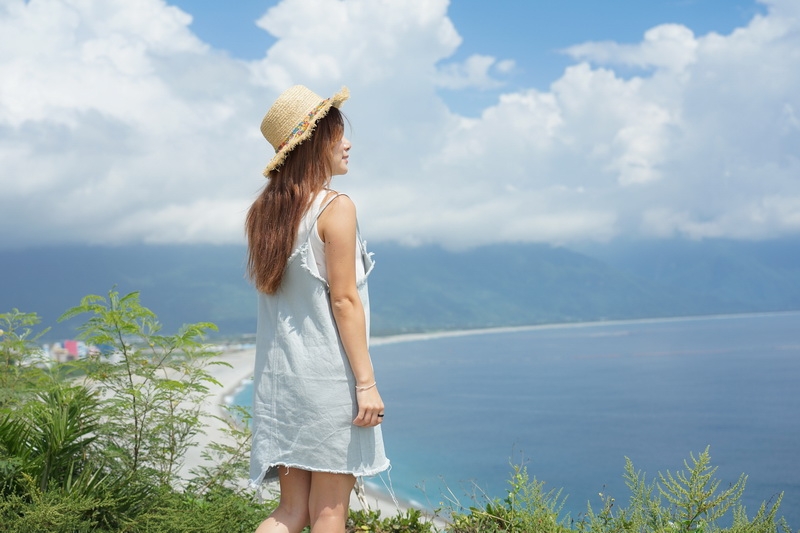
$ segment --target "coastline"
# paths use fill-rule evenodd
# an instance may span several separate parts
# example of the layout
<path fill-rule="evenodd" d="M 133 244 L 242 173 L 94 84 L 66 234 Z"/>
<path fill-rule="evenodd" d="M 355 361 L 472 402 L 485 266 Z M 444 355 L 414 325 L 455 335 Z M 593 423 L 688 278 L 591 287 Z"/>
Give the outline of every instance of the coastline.
<path fill-rule="evenodd" d="M 224 442 L 230 438 L 224 433 L 225 425 L 223 421 L 227 415 L 225 408 L 227 401 L 246 381 L 252 377 L 254 350 L 242 349 L 234 349 L 221 352 L 210 359 L 211 363 L 206 369 L 213 379 L 217 380 L 220 386 L 209 385 L 213 393 L 209 395 L 202 407 L 205 426 L 202 433 L 198 434 L 196 438 L 196 445 L 187 450 L 183 466 L 180 470 L 181 476 L 185 479 L 189 477 L 190 470 L 200 466 L 207 466 L 209 462 L 202 458 L 202 453 L 210 442 Z"/>
<path fill-rule="evenodd" d="M 208 424 L 203 434 L 198 435 L 197 446 L 188 450 L 182 473 L 187 476 L 190 469 L 207 463 L 200 456 L 206 444 L 228 438 L 223 431 L 224 423 L 218 419 L 227 416 L 225 406 L 230 404 L 246 383 L 252 380 L 255 347 L 249 346 L 244 348 L 229 348 L 220 352 L 211 362 L 227 364 L 213 364 L 207 369 L 220 385 L 218 393 L 210 396 L 204 407 Z M 545 330 L 573 329 L 614 325 L 681 322 L 692 320 L 718 320 L 753 317 L 764 317 L 800 314 L 800 310 L 777 312 L 725 314 L 610 320 L 513 326 L 504 326 L 418 333 L 407 333 L 373 337 L 369 340 L 372 346 L 378 346 L 408 342 L 478 335 Z M 425 508 L 418 504 L 400 499 L 393 500 L 390 490 L 391 481 L 380 477 L 365 480 L 365 500 L 370 509 L 379 509 L 385 517 L 414 508 L 425 512 Z M 363 506 L 354 493 L 351 502 L 351 508 L 362 508 Z"/>
<path fill-rule="evenodd" d="M 375 346 L 426 340 L 514 332 L 545 330 L 559 330 L 600 327 L 614 325 L 671 323 L 700 320 L 707 321 L 800 315 L 800 311 L 783 312 L 709 315 L 564 323 L 459 330 L 372 337 L 371 344 Z M 212 416 L 225 416 L 225 407 L 252 377 L 255 349 L 251 347 L 241 348 L 230 348 L 213 357 L 211 361 L 227 363 L 232 366 L 213 365 L 208 369 L 221 386 L 213 388 L 216 392 L 210 396 L 204 408 L 205 412 Z M 374 477 L 365 480 L 365 505 L 353 493 L 349 507 L 355 510 L 364 509 L 379 510 L 384 518 L 413 509 L 420 510 L 437 524 L 444 524 L 443 518 L 430 515 L 430 510 L 412 500 L 394 502 L 388 489 L 391 485 L 391 476 L 387 472 L 382 478 Z M 192 467 L 203 463 L 200 454 L 205 444 L 226 437 L 222 431 L 223 423 L 209 416 L 210 424 L 205 433 L 197 438 L 198 446 L 187 452 L 186 465 Z M 268 485 L 264 491 L 275 490 Z"/>
<path fill-rule="evenodd" d="M 376 346 L 398 343 L 478 335 L 546 330 L 575 329 L 589 327 L 600 327 L 613 325 L 673 323 L 697 320 L 723 320 L 728 319 L 782 316 L 800 314 L 800 310 L 784 311 L 744 313 L 678 316 L 605 320 L 573 322 L 558 322 L 532 325 L 510 326 L 499 326 L 414 333 L 405 333 L 381 336 L 374 336 L 370 338 L 370 346 Z"/>

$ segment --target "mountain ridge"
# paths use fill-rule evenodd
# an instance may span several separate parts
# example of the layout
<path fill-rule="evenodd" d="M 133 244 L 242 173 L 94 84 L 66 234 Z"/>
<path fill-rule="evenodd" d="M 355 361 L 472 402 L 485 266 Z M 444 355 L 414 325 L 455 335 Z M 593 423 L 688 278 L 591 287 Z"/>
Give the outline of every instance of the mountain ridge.
<path fill-rule="evenodd" d="M 488 245 L 462 251 L 450 251 L 437 246 L 405 247 L 391 242 L 372 245 L 377 265 L 370 278 L 373 335 L 583 321 L 800 310 L 800 247 L 797 239 L 755 243 L 733 241 L 633 243 L 619 243 L 576 250 L 542 244 L 509 243 Z M 256 301 L 254 290 L 244 277 L 246 248 L 240 245 L 133 245 L 125 246 L 67 246 L 0 251 L 0 314 L 14 309 L 40 314 L 44 326 L 52 326 L 47 338 L 70 338 L 79 319 L 57 324 L 56 318 L 87 294 L 105 294 L 113 288 L 122 293 L 140 291 L 142 303 L 157 313 L 166 331 L 175 331 L 184 323 L 215 322 L 222 336 L 250 335 L 255 331 Z"/>

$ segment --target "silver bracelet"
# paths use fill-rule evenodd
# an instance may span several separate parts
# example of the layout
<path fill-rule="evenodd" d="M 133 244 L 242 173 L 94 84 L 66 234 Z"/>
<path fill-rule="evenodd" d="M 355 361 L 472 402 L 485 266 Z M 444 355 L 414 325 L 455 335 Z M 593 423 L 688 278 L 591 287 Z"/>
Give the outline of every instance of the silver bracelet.
<path fill-rule="evenodd" d="M 357 386 L 355 387 L 356 391 L 360 391 L 359 392 L 368 390 L 376 386 L 377 382 L 373 382 L 373 384 L 366 386 L 361 387 Z"/>

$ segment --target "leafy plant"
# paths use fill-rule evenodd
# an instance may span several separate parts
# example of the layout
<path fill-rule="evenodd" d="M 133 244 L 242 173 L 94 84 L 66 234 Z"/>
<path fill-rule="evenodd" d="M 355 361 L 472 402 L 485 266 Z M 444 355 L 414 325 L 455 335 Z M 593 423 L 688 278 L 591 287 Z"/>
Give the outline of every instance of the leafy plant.
<path fill-rule="evenodd" d="M 783 518 L 776 518 L 781 496 L 769 509 L 764 503 L 752 521 L 748 519 L 741 501 L 746 481 L 744 473 L 739 479 L 724 490 L 720 490 L 721 481 L 713 478 L 717 467 L 711 467 L 709 447 L 697 456 L 690 454 L 691 463 L 684 460 L 685 470 L 675 473 L 658 474 L 658 482 L 647 483 L 644 474 L 635 469 L 630 459 L 626 458 L 625 479 L 631 494 L 628 507 L 614 510 L 614 499 L 607 495 L 601 495 L 604 504 L 599 512 L 595 512 L 590 504 L 585 517 L 576 524 L 578 531 L 594 533 L 615 533 L 619 532 L 654 533 L 768 533 L 791 532 Z M 733 526 L 729 529 L 722 529 L 717 523 L 732 510 Z M 668 504 L 663 506 L 662 499 Z"/>
<path fill-rule="evenodd" d="M 98 506 L 98 500 L 83 495 L 67 494 L 59 490 L 42 493 L 34 483 L 25 494 L 12 494 L 0 500 L 0 532 L 19 533 L 83 533 L 103 531 L 94 516 Z"/>
<path fill-rule="evenodd" d="M 506 532 L 553 533 L 569 531 L 565 520 L 560 520 L 559 516 L 565 501 L 561 496 L 561 490 L 545 490 L 543 482 L 534 479 L 530 480 L 526 466 L 512 465 L 513 469 L 509 481 L 509 488 L 504 499 L 491 499 L 482 506 L 474 505 L 466 509 L 454 496 L 450 501 L 450 512 L 452 525 L 447 529 L 453 533 L 483 533 Z"/>
<path fill-rule="evenodd" d="M 213 353 L 202 343 L 204 333 L 216 327 L 206 323 L 187 325 L 175 335 L 162 335 L 156 315 L 141 305 L 137 293 L 121 296 L 113 290 L 105 297 L 90 295 L 64 314 L 61 320 L 88 313 L 89 317 L 80 329 L 82 338 L 94 346 L 86 359 L 68 363 L 70 371 L 42 372 L 42 380 L 29 381 L 36 368 L 19 364 L 38 350 L 31 329 L 39 317 L 16 312 L 5 314 L 2 348 L 7 361 L 0 361 L 0 373 L 30 385 L 24 395 L 19 387 L 6 397 L 14 399 L 14 408 L 0 415 L 0 531 L 192 531 L 252 531 L 266 516 L 275 502 L 255 506 L 251 495 L 232 485 L 242 479 L 249 440 L 249 429 L 227 417 L 228 435 L 236 438 L 233 444 L 213 443 L 203 455 L 215 461 L 212 467 L 196 469 L 184 492 L 177 472 L 185 453 L 205 426 L 201 410 L 212 385 L 218 384 L 208 371 Z"/>
<path fill-rule="evenodd" d="M 21 475 L 35 481 L 40 491 L 45 491 L 53 485 L 69 490 L 79 481 L 89 484 L 94 476 L 87 468 L 89 464 L 86 458 L 99 426 L 97 413 L 98 401 L 85 387 L 74 387 L 61 383 L 55 385 L 49 390 L 40 392 L 17 413 L 7 415 L 0 422 L 0 453 L 7 458 L 14 458 L 16 467 L 14 474 L 18 482 Z M 9 476 L 6 487 L 10 486 L 13 479 Z"/>
<path fill-rule="evenodd" d="M 41 318 L 35 313 L 22 313 L 17 308 L 9 312 L 0 314 L 0 410 L 12 408 L 25 394 L 36 390 L 46 373 L 34 364 L 43 362 L 38 341 L 50 328 L 37 331 L 33 329 L 41 322 Z"/>
<path fill-rule="evenodd" d="M 704 452 L 684 463 L 686 470 L 675 473 L 658 474 L 658 481 L 648 482 L 643 472 L 635 470 L 632 462 L 627 457 L 624 477 L 631 494 L 628 507 L 620 507 L 610 494 L 601 494 L 602 506 L 596 512 L 589 503 L 586 512 L 580 519 L 558 518 L 564 503 L 559 490 L 544 491 L 544 483 L 528 477 L 525 467 L 514 465 L 505 499 L 493 499 L 473 496 L 473 502 L 484 501 L 467 507 L 461 504 L 451 491 L 449 498 L 450 523 L 445 530 L 451 533 L 492 533 L 507 532 L 530 533 L 555 533 L 571 531 L 586 533 L 792 533 L 784 518 L 778 518 L 778 511 L 782 496 L 768 506 L 765 502 L 752 519 L 748 519 L 741 501 L 747 476 L 742 475 L 737 482 L 722 490 L 720 481 L 713 478 L 717 468 L 711 466 L 708 447 Z M 724 530 L 719 524 L 719 520 L 732 514 L 732 526 Z"/>
<path fill-rule="evenodd" d="M 411 509 L 383 519 L 379 510 L 350 510 L 346 525 L 346 533 L 431 533 L 435 530 L 432 523 L 423 517 L 422 512 L 416 509 Z"/>
<path fill-rule="evenodd" d="M 105 464 L 102 452 L 95 445 L 96 435 L 100 427 L 97 396 L 83 386 L 74 386 L 67 382 L 57 382 L 32 397 L 17 410 L 0 418 L 0 497 L 9 505 L 4 507 L 8 523 L 17 512 L 15 520 L 20 524 L 29 524 L 33 531 L 58 530 L 58 514 L 77 513 L 80 517 L 65 518 L 64 527 L 80 529 L 79 525 L 85 518 L 88 524 L 115 524 L 126 515 L 135 514 L 149 492 L 149 487 L 134 483 L 129 474 L 120 473 L 112 476 Z M 39 523 L 37 516 L 45 520 L 38 530 L 30 524 Z M 41 513 L 42 508 L 51 508 L 51 515 Z"/>
<path fill-rule="evenodd" d="M 227 437 L 220 441 L 210 442 L 200 455 L 210 466 L 202 465 L 191 470 L 193 477 L 190 481 L 188 489 L 199 493 L 203 493 L 213 487 L 234 487 L 239 484 L 244 476 L 248 476 L 251 438 L 251 433 L 249 423 L 251 416 L 250 411 L 241 405 L 230 405 L 225 407 L 227 416 L 215 418 L 223 424 L 222 433 Z"/>
<path fill-rule="evenodd" d="M 234 489 L 216 486 L 201 495 L 193 492 L 182 492 L 165 489 L 152 501 L 152 505 L 135 518 L 114 531 L 120 533 L 252 533 L 277 505 L 273 500 L 258 505 L 248 496 Z"/>
<path fill-rule="evenodd" d="M 734 510 L 733 515 L 733 525 L 728 531 L 731 533 L 792 533 L 791 529 L 783 518 L 776 518 L 783 496 L 781 493 L 772 504 L 762 503 L 759 509 L 752 520 L 748 520 L 744 507 L 737 505 Z"/>
<path fill-rule="evenodd" d="M 706 524 L 712 523 L 724 515 L 740 499 L 745 487 L 746 477 L 743 473 L 738 481 L 723 491 L 718 492 L 720 481 L 711 479 L 718 468 L 710 466 L 709 447 L 696 458 L 691 454 L 692 465 L 684 461 L 687 471 L 673 474 L 668 471 L 666 475 L 660 474 L 659 493 L 674 506 L 674 521 L 686 531 L 702 531 Z"/>
<path fill-rule="evenodd" d="M 204 425 L 201 415 L 203 402 L 209 394 L 209 385 L 218 383 L 207 370 L 212 353 L 202 342 L 205 332 L 217 329 L 212 323 L 187 324 L 176 335 L 160 335 L 161 326 L 154 313 L 142 305 L 136 292 L 121 296 L 113 289 L 106 297 L 90 295 L 83 298 L 80 305 L 69 310 L 58 320 L 63 320 L 84 314 L 91 315 L 79 329 L 81 338 L 100 349 L 91 351 L 87 359 L 79 363 L 92 386 L 98 390 L 103 400 L 101 411 L 103 422 L 100 438 L 106 450 L 124 471 L 154 475 L 158 482 L 165 485 L 175 482 L 186 451 Z"/>

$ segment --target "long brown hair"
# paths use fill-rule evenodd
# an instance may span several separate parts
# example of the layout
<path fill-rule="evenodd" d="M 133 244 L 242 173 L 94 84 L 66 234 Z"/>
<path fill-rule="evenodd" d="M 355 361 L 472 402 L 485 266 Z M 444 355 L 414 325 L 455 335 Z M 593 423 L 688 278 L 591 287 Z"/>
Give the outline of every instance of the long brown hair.
<path fill-rule="evenodd" d="M 248 211 L 245 226 L 248 244 L 247 274 L 259 291 L 269 294 L 275 293 L 280 286 L 288 259 L 291 253 L 300 221 L 315 196 L 328 185 L 331 175 L 331 159 L 333 146 L 342 138 L 344 131 L 343 116 L 336 107 L 331 107 L 325 117 L 319 119 L 312 135 L 290 152 L 281 167 L 269 173 L 269 181 Z"/>

